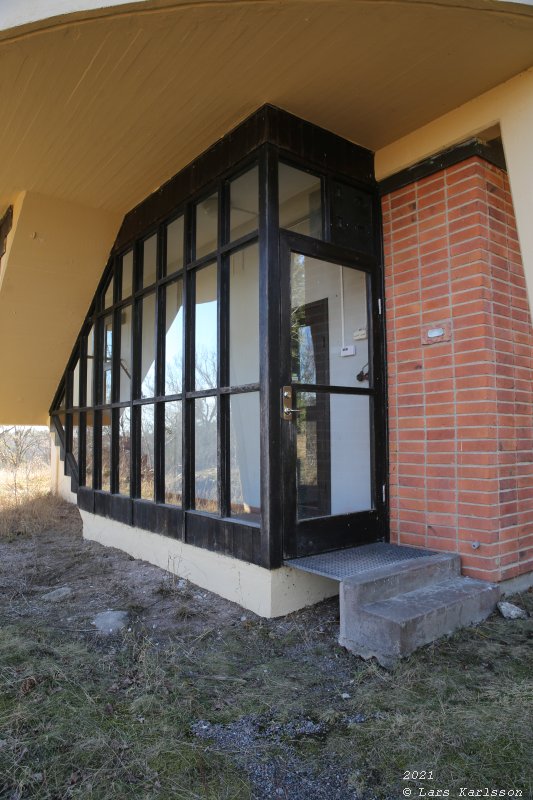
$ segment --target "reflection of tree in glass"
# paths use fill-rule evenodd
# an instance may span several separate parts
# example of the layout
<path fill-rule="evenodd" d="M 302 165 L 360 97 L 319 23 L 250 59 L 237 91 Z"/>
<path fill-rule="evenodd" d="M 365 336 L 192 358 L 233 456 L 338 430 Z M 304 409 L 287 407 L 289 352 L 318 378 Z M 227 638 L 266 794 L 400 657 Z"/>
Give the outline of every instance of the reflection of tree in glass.
<path fill-rule="evenodd" d="M 217 405 L 215 397 L 207 397 L 195 400 L 195 505 L 197 509 L 214 513 L 218 511 L 218 476 L 217 453 Z"/>
<path fill-rule="evenodd" d="M 101 488 L 106 491 L 110 491 L 111 459 L 111 425 L 107 424 L 102 424 L 102 446 L 101 469 Z"/>
<path fill-rule="evenodd" d="M 213 388 L 217 386 L 218 362 L 216 350 L 212 350 L 204 348 L 196 353 L 195 384 L 197 390 Z"/>
<path fill-rule="evenodd" d="M 143 398 L 151 398 L 155 396 L 155 362 L 150 365 L 150 366 L 145 376 L 142 381 L 141 394 Z"/>
<path fill-rule="evenodd" d="M 183 474 L 182 453 L 182 401 L 165 402 L 165 416 L 164 420 L 165 432 L 165 502 L 176 505 L 182 505 L 182 478 Z"/>
<path fill-rule="evenodd" d="M 182 356 L 174 355 L 172 359 L 167 359 L 165 373 L 165 392 L 167 395 L 180 394 L 182 389 Z"/>
<path fill-rule="evenodd" d="M 119 451 L 118 455 L 119 461 L 119 493 L 130 495 L 130 467 L 131 437 L 130 408 L 120 410 L 118 430 L 118 443 Z"/>
<path fill-rule="evenodd" d="M 154 419 L 153 406 L 142 406 L 141 421 L 141 497 L 147 499 L 154 499 Z"/>

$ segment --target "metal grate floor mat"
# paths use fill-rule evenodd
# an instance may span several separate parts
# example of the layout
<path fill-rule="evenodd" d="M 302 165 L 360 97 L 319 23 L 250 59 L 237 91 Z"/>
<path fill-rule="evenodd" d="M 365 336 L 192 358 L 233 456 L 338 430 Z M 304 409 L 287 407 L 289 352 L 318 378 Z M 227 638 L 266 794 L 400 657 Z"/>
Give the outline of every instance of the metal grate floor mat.
<path fill-rule="evenodd" d="M 362 546 L 333 551 L 321 554 L 285 560 L 284 565 L 322 576 L 341 581 L 350 576 L 382 567 L 418 558 L 439 555 L 434 551 L 380 542 Z"/>

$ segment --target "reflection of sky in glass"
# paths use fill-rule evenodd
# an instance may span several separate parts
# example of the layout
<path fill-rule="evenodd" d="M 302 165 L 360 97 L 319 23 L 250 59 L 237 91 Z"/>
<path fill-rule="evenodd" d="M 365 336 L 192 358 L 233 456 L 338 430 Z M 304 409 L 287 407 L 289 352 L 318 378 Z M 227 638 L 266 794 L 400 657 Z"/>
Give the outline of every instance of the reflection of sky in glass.
<path fill-rule="evenodd" d="M 181 392 L 182 382 L 183 336 L 183 320 L 182 287 L 180 280 L 179 285 L 173 284 L 167 288 L 166 313 L 166 325 L 165 368 L 165 394 L 177 394 Z"/>
<path fill-rule="evenodd" d="M 142 355 L 141 374 L 142 378 L 141 389 L 141 396 L 145 398 L 154 396 L 155 390 L 155 295 L 151 294 L 143 300 L 142 319 Z"/>
<path fill-rule="evenodd" d="M 316 370 L 313 341 L 310 326 L 303 326 L 298 330 L 299 338 L 299 380 L 301 383 L 316 384 Z"/>
<path fill-rule="evenodd" d="M 196 313 L 196 389 L 200 390 L 215 387 L 217 383 L 217 301 L 212 301 L 197 306 Z"/>

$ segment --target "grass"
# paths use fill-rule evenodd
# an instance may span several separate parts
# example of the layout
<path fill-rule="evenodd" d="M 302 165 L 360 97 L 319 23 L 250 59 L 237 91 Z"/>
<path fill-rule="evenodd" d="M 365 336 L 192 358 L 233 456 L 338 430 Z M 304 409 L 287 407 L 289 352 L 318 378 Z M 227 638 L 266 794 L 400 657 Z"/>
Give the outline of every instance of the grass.
<path fill-rule="evenodd" d="M 168 602 L 174 628 L 169 642 L 157 641 L 154 634 L 140 627 L 108 640 L 67 628 L 61 617 L 19 617 L 10 605 L 10 622 L 0 627 L 0 799 L 58 800 L 64 798 L 184 800 L 248 800 L 259 795 L 253 767 L 258 758 L 285 760 L 287 774 L 303 763 L 319 775 L 331 768 L 344 777 L 347 799 L 394 800 L 402 796 L 404 770 L 434 770 L 433 788 L 449 789 L 454 798 L 462 786 L 520 789 L 525 797 L 532 797 L 533 695 L 532 620 L 507 621 L 495 614 L 485 623 L 418 651 L 391 672 L 351 656 L 336 646 L 335 600 L 280 620 L 263 620 L 239 610 L 221 617 L 215 600 L 195 601 L 196 589 L 172 578 L 162 580 L 142 603 Z M 59 549 L 73 523 L 75 510 L 47 496 L 15 516 L 15 528 L 4 530 L 5 554 L 20 541 L 42 540 L 37 531 L 48 531 L 55 514 L 66 533 L 57 536 Z M 257 722 L 258 740 L 229 748 L 195 735 L 192 727 L 202 719 L 222 731 L 233 730 L 248 719 Z M 295 735 L 292 722 L 307 719 L 320 724 L 320 735 Z M 517 597 L 518 603 L 533 613 L 533 592 Z M 66 555 L 62 580 L 69 581 Z M 93 572 L 89 581 L 98 590 L 97 575 Z M 27 524 L 32 533 L 16 535 Z"/>
<path fill-rule="evenodd" d="M 0 471 L 0 536 L 12 538 L 22 534 L 38 534 L 51 529 L 68 531 L 72 529 L 73 511 L 59 496 L 50 493 L 50 476 L 49 471 L 33 473 L 30 481 L 20 481 L 17 489 L 15 490 L 12 476 L 8 473 Z"/>
<path fill-rule="evenodd" d="M 178 659 L 167 656 L 163 663 L 149 645 L 132 638 L 124 642 L 118 653 L 99 652 L 79 642 L 66 641 L 48 632 L 8 627 L 0 632 L 0 658 L 3 689 L 0 704 L 0 717 L 3 737 L 0 755 L 0 795 L 38 798 L 65 797 L 124 798 L 166 797 L 227 799 L 246 796 L 243 782 L 232 765 L 196 742 L 189 731 L 190 720 L 199 709 L 197 691 L 187 680 L 181 680 Z"/>
<path fill-rule="evenodd" d="M 66 637 L 56 631 L 21 625 L 4 627 L 0 632 L 0 738 L 0 797 L 63 798 L 71 797 L 112 798 L 250 798 L 251 789 L 230 755 L 217 753 L 193 736 L 190 725 L 201 719 L 228 725 L 247 715 L 261 715 L 280 724 L 305 716 L 325 723 L 326 736 L 290 742 L 299 758 L 312 760 L 315 765 L 333 761 L 348 774 L 355 796 L 389 797 L 400 788 L 403 770 L 433 769 L 440 787 L 485 786 L 520 789 L 531 798 L 532 705 L 531 658 L 526 649 L 526 623 L 513 623 L 515 641 L 509 641 L 504 620 L 494 619 L 472 633 L 464 632 L 439 645 L 424 649 L 390 673 L 342 654 L 342 671 L 350 664 L 349 699 L 341 700 L 341 676 L 325 674 L 296 658 L 302 638 L 293 632 L 270 635 L 273 626 L 264 622 L 229 632 L 222 639 L 206 634 L 200 641 L 158 649 L 151 640 L 130 634 L 111 646 Z M 368 716 L 363 724 L 344 725 L 343 719 L 357 711 Z M 277 749 L 274 742 L 264 741 L 267 751 Z"/>

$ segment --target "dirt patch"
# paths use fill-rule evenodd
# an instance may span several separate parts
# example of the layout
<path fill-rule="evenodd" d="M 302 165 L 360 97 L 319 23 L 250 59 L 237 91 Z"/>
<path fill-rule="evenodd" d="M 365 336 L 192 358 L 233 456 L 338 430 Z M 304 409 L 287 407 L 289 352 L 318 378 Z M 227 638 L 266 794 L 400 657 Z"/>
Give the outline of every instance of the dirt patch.
<path fill-rule="evenodd" d="M 421 787 L 448 789 L 454 798 L 462 786 L 520 790 L 524 797 L 533 797 L 531 704 L 533 700 L 531 647 L 533 636 L 532 619 L 509 621 L 495 615 L 484 624 L 422 649 L 391 672 L 352 656 L 338 646 L 338 602 L 334 599 L 278 620 L 265 620 L 200 588 L 121 552 L 82 540 L 80 516 L 75 508 L 62 504 L 54 506 L 57 525 L 34 526 L 34 533 L 19 533 L 15 525 L 0 541 L 0 798 L 14 800 L 81 797 L 102 798 L 173 798 L 331 800 L 397 800 L 408 786 L 416 797 Z M 100 635 L 91 623 L 96 615 L 107 610 L 127 611 L 127 627 L 110 635 Z M 406 770 L 433 772 L 433 783 L 402 780 Z M 513 598 L 520 605 L 533 612 L 532 593 Z"/>

